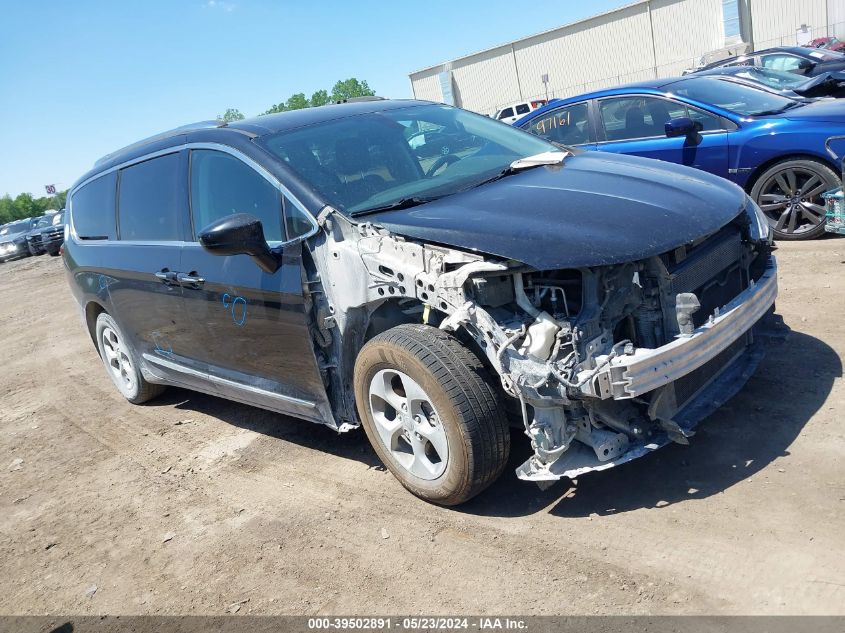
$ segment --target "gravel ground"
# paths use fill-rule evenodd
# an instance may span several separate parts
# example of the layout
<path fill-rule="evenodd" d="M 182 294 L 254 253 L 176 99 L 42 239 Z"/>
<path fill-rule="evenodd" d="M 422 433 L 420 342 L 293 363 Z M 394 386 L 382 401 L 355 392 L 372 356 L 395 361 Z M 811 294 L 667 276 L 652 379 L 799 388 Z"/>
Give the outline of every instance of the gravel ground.
<path fill-rule="evenodd" d="M 517 480 L 511 468 L 491 489 L 457 510 L 430 506 L 412 497 L 380 466 L 361 431 L 337 436 L 328 429 L 209 396 L 173 389 L 145 407 L 127 404 L 111 384 L 78 317 L 59 258 L 37 257 L 0 265 L 0 328 L 3 344 L 0 399 L 0 613 L 11 614 L 329 614 L 490 613 L 535 614 L 845 614 L 845 501 L 842 358 L 845 353 L 845 239 L 830 238 L 780 247 L 781 290 L 777 308 L 793 331 L 785 343 L 772 349 L 747 388 L 703 424 L 689 447 L 674 445 L 622 467 L 559 484 L 546 491 Z M 514 432 L 513 468 L 528 456 L 527 439 Z"/>

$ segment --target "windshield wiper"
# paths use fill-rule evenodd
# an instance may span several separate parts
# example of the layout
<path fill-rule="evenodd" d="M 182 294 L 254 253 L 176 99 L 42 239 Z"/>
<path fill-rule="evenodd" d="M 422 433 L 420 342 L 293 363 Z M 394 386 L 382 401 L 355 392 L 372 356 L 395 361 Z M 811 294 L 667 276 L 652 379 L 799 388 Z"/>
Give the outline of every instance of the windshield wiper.
<path fill-rule="evenodd" d="M 572 154 L 568 151 L 555 152 L 549 151 L 515 160 L 510 165 L 500 172 L 489 178 L 474 184 L 469 188 L 473 188 L 496 181 L 503 178 L 534 167 L 563 164 L 566 158 Z"/>
<path fill-rule="evenodd" d="M 437 199 L 442 196 L 421 197 L 415 196 L 402 198 L 395 202 L 388 204 L 352 212 L 350 215 L 356 217 L 374 213 L 395 210 L 405 209 L 424 204 Z"/>

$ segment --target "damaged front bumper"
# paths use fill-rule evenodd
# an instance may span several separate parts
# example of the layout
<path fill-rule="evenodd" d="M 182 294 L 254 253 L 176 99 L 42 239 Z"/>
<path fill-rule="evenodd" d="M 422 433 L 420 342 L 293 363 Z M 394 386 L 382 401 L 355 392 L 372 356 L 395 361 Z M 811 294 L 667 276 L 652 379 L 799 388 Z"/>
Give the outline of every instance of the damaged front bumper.
<path fill-rule="evenodd" d="M 648 393 L 666 384 L 679 379 L 705 364 L 726 349 L 763 317 L 774 303 L 777 295 L 777 270 L 775 258 L 771 257 L 767 269 L 757 282 L 752 281 L 750 287 L 741 293 L 688 336 L 681 336 L 670 343 L 656 349 L 638 349 L 632 355 L 617 357 L 611 360 L 607 366 L 581 388 L 585 394 L 602 398 L 630 398 Z"/>
<path fill-rule="evenodd" d="M 764 355 L 762 339 L 770 330 L 768 321 L 777 293 L 777 270 L 775 258 L 771 257 L 764 274 L 692 332 L 656 349 L 638 349 L 632 354 L 612 358 L 580 388 L 587 400 L 648 400 L 648 414 L 663 430 L 627 445 L 627 451 L 602 461 L 594 448 L 576 440 L 556 459 L 543 462 L 536 454 L 517 469 L 518 478 L 541 483 L 554 481 L 563 477 L 574 478 L 592 471 L 604 470 L 647 454 L 674 440 L 684 442 L 696 425 L 739 391 L 754 371 Z"/>

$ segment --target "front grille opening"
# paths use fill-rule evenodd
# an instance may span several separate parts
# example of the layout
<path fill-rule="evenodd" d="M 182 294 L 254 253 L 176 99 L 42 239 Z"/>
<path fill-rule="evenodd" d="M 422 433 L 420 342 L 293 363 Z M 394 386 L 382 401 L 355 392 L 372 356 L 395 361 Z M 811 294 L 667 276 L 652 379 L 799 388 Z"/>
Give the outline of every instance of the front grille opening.
<path fill-rule="evenodd" d="M 696 328 L 703 325 L 714 312 L 731 301 L 744 290 L 740 265 L 735 265 L 718 276 L 696 291 L 701 307 L 693 316 L 693 322 Z"/>
<path fill-rule="evenodd" d="M 675 381 L 674 385 L 676 400 L 679 409 L 694 397 L 737 358 L 745 349 L 748 343 L 748 333 L 746 332 L 724 350 L 702 366 L 679 379 Z"/>
<path fill-rule="evenodd" d="M 670 301 L 674 302 L 676 294 L 690 292 L 695 293 L 702 307 L 692 315 L 695 328 L 703 325 L 715 311 L 731 301 L 747 287 L 747 276 L 743 269 L 743 252 L 750 247 L 743 243 L 740 229 L 733 225 L 728 225 L 706 240 L 685 250 L 682 261 L 668 269 L 672 279 L 670 289 Z M 677 250 L 664 256 L 664 260 L 670 255 L 677 256 Z M 669 306 L 673 310 L 675 305 Z"/>

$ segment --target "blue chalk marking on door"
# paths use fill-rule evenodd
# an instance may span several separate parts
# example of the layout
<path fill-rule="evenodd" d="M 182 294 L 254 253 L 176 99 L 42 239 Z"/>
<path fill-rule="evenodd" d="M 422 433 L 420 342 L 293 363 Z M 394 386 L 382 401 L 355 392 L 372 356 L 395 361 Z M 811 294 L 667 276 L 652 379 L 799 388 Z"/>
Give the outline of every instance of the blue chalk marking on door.
<path fill-rule="evenodd" d="M 247 317 L 247 301 L 242 297 L 239 296 L 234 298 L 231 310 L 234 323 L 238 326 L 243 326 Z M 243 305 L 240 311 L 240 318 L 238 318 L 238 306 L 239 304 Z"/>
<path fill-rule="evenodd" d="M 238 326 L 244 326 L 247 316 L 247 303 L 246 299 L 240 296 L 233 296 L 228 293 L 224 293 L 222 297 L 222 303 L 224 308 L 230 310 L 234 324 Z"/>
<path fill-rule="evenodd" d="M 151 333 L 155 346 L 154 352 L 162 356 L 169 357 L 173 357 L 173 352 L 172 347 L 165 336 L 156 331 Z"/>

